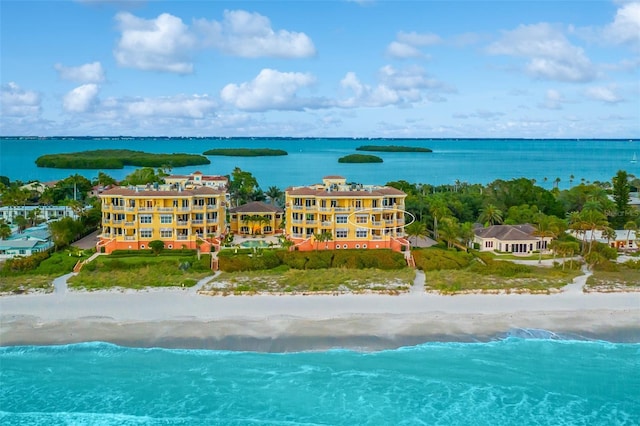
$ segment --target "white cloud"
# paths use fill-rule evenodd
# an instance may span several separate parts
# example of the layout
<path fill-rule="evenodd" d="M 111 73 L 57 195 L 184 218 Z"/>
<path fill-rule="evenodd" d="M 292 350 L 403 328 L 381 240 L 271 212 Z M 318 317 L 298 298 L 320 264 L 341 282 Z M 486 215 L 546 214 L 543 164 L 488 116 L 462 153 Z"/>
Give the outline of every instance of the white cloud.
<path fill-rule="evenodd" d="M 92 62 L 94 63 L 89 63 L 76 67 L 67 67 L 59 63 L 54 65 L 54 67 L 58 72 L 60 78 L 64 80 L 68 80 L 81 83 L 99 83 L 104 81 L 105 79 L 104 71 L 100 62 Z"/>
<path fill-rule="evenodd" d="M 41 97 L 39 93 L 34 91 L 23 90 L 19 85 L 14 82 L 9 82 L 1 86 L 0 97 L 0 101 L 2 116 L 21 117 L 25 117 L 38 115 L 41 110 Z"/>
<path fill-rule="evenodd" d="M 139 18 L 127 12 L 121 12 L 116 15 L 116 20 L 122 33 L 114 53 L 117 62 L 122 66 L 146 70 L 151 70 L 183 74 L 187 74 L 193 72 L 193 64 L 188 61 L 189 53 L 194 47 L 196 40 L 181 19 L 167 13 L 161 14 L 155 19 L 148 20 Z"/>
<path fill-rule="evenodd" d="M 339 84 L 349 96 L 337 102 L 337 105 L 346 108 L 363 107 L 381 107 L 391 105 L 409 105 L 426 100 L 433 101 L 441 101 L 445 100 L 436 93 L 443 92 L 451 93 L 456 91 L 437 80 L 429 77 L 423 68 L 416 66 L 398 70 L 391 66 L 383 66 L 378 73 L 378 83 L 375 87 L 363 84 L 353 72 L 348 72 Z"/>
<path fill-rule="evenodd" d="M 263 69 L 253 81 L 236 84 L 228 84 L 221 91 L 220 96 L 223 101 L 242 110 L 251 111 L 282 110 L 301 110 L 307 108 L 317 108 L 327 106 L 325 101 L 315 98 L 300 98 L 296 95 L 299 90 L 315 84 L 315 77 L 309 74 L 290 72 L 282 72 L 271 69 Z"/>
<path fill-rule="evenodd" d="M 402 31 L 397 34 L 397 41 L 408 44 L 414 46 L 427 46 L 431 45 L 440 44 L 442 41 L 441 37 L 435 34 L 431 33 L 402 32 Z"/>
<path fill-rule="evenodd" d="M 65 111 L 81 113 L 92 111 L 96 105 L 98 100 L 97 96 L 99 91 L 99 86 L 95 84 L 85 84 L 74 89 L 65 95 L 63 99 L 63 107 Z"/>
<path fill-rule="evenodd" d="M 401 59 L 427 57 L 429 57 L 418 48 L 441 43 L 442 39 L 438 35 L 429 33 L 403 32 L 399 32 L 396 37 L 396 40 L 391 42 L 387 47 L 386 54 L 394 58 Z"/>
<path fill-rule="evenodd" d="M 504 31 L 501 39 L 493 43 L 487 48 L 487 52 L 494 55 L 505 55 L 528 58 L 528 62 L 524 67 L 525 71 L 534 78 L 552 80 L 574 82 L 585 82 L 593 80 L 596 75 L 593 64 L 584 53 L 582 48 L 572 45 L 558 29 L 546 23 L 541 23 L 532 25 L 522 25 L 511 31 Z"/>
<path fill-rule="evenodd" d="M 545 109 L 558 110 L 562 109 L 562 105 L 565 101 L 561 93 L 553 89 L 548 89 L 545 95 L 544 101 L 538 105 L 541 108 Z"/>
<path fill-rule="evenodd" d="M 217 106 L 216 100 L 207 95 L 177 95 L 179 96 L 152 98 L 140 98 L 123 100 L 118 102 L 123 111 L 128 115 L 136 117 L 172 117 L 201 119 L 212 114 Z"/>
<path fill-rule="evenodd" d="M 585 94 L 590 99 L 606 103 L 613 104 L 618 103 L 623 101 L 624 99 L 618 94 L 615 86 L 608 87 L 598 86 L 600 87 L 594 86 L 586 89 Z"/>
<path fill-rule="evenodd" d="M 276 31 L 272 29 L 270 20 L 266 17 L 257 13 L 251 13 L 241 10 L 230 11 L 226 9 L 222 22 L 201 19 L 194 21 L 194 27 L 203 35 L 204 43 L 217 49 L 229 55 L 250 58 L 264 57 L 295 58 L 311 57 L 317 52 L 311 39 L 304 33 L 281 30 Z"/>
<path fill-rule="evenodd" d="M 604 28 L 603 33 L 606 39 L 613 43 L 620 44 L 631 44 L 640 49 L 640 2 L 632 2 L 621 6 L 617 12 L 613 22 Z"/>
<path fill-rule="evenodd" d="M 386 50 L 387 55 L 392 56 L 390 57 L 401 59 L 412 58 L 416 58 L 425 56 L 424 53 L 417 48 L 404 43 L 393 41 L 388 46 Z"/>

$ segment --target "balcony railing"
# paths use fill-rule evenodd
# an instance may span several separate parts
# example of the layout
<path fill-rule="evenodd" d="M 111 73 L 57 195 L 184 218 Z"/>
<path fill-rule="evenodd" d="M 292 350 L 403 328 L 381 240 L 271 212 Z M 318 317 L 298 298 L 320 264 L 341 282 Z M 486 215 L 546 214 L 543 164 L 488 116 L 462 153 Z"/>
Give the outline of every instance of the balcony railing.
<path fill-rule="evenodd" d="M 378 227 L 383 225 L 383 222 L 381 221 L 372 221 L 372 226 L 374 226 Z"/>
<path fill-rule="evenodd" d="M 328 221 L 323 221 L 322 223 L 321 221 L 321 226 L 326 227 L 330 227 L 332 226 L 332 222 Z"/>
<path fill-rule="evenodd" d="M 177 226 L 186 226 L 188 225 L 188 221 L 180 220 L 178 221 L 177 222 Z"/>
<path fill-rule="evenodd" d="M 301 224 L 304 222 L 301 220 L 292 220 L 291 223 L 294 224 Z"/>
<path fill-rule="evenodd" d="M 125 221 L 121 220 L 113 220 L 112 223 L 115 224 L 121 224 Z"/>
<path fill-rule="evenodd" d="M 204 220 L 193 220 L 191 221 L 193 225 L 200 225 L 204 223 Z"/>
<path fill-rule="evenodd" d="M 319 222 L 315 220 L 307 220 L 304 222 L 308 225 L 315 225 Z"/>
<path fill-rule="evenodd" d="M 372 240 L 381 240 L 384 238 L 381 236 L 377 235 L 373 235 L 372 238 Z"/>
<path fill-rule="evenodd" d="M 188 235 L 178 235 L 177 238 L 177 240 L 188 240 Z"/>
<path fill-rule="evenodd" d="M 126 222 L 125 221 L 124 226 L 130 227 L 135 226 L 135 222 Z"/>
<path fill-rule="evenodd" d="M 154 211 L 154 208 L 152 207 L 139 207 L 138 211 L 141 212 L 150 212 Z"/>
<path fill-rule="evenodd" d="M 174 208 L 172 207 L 158 207 L 158 211 L 161 212 L 173 212 L 174 210 Z"/>
<path fill-rule="evenodd" d="M 293 238 L 303 238 L 303 234 L 301 233 L 293 233 L 291 234 Z"/>
<path fill-rule="evenodd" d="M 329 212 L 333 209 L 329 207 L 319 207 L 318 210 L 322 212 Z"/>
<path fill-rule="evenodd" d="M 295 205 L 293 207 L 292 205 L 292 210 L 303 210 L 303 206 Z"/>
<path fill-rule="evenodd" d="M 134 241 L 136 240 L 136 236 L 126 236 L 124 237 L 125 241 Z"/>
<path fill-rule="evenodd" d="M 347 212 L 351 210 L 351 208 L 349 207 L 335 207 L 335 211 L 338 212 Z"/>
<path fill-rule="evenodd" d="M 124 210 L 124 206 L 112 206 L 112 210 Z"/>

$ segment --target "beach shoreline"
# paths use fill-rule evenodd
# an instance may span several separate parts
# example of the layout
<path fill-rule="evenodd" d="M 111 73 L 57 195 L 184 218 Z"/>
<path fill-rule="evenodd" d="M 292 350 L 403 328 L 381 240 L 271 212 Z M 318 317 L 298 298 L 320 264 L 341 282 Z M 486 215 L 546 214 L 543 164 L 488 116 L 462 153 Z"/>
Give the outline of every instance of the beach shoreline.
<path fill-rule="evenodd" d="M 0 346 L 33 345 L 54 345 L 98 341 L 131 347 L 149 347 L 277 352 L 336 349 L 373 350 L 391 349 L 429 342 L 484 342 L 510 336 L 594 340 L 640 344 L 640 293 L 583 293 L 569 286 L 569 291 L 548 295 L 520 294 L 469 294 L 449 296 L 415 292 L 393 296 L 376 294 L 308 295 L 205 296 L 186 289 L 165 289 L 124 293 L 115 291 L 33 294 L 0 297 Z"/>

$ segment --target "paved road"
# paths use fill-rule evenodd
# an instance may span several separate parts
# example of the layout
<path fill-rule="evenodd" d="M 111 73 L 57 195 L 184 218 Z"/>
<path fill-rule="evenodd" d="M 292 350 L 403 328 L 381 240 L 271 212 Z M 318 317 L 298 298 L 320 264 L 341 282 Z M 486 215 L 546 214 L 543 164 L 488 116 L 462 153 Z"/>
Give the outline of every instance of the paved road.
<path fill-rule="evenodd" d="M 100 231 L 98 230 L 94 232 L 73 243 L 72 246 L 77 247 L 81 249 L 86 249 L 95 248 L 98 240 L 97 236 L 99 235 Z"/>

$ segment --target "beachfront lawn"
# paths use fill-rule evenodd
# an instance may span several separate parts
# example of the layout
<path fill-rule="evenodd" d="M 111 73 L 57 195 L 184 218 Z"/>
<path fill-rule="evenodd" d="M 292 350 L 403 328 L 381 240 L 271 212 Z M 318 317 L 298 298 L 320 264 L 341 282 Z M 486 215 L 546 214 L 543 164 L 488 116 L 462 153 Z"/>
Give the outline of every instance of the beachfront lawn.
<path fill-rule="evenodd" d="M 4 262 L 0 271 L 0 294 L 18 294 L 36 292 L 50 293 L 54 289 L 52 284 L 54 279 L 67 273 L 72 272 L 73 268 L 77 262 L 87 259 L 92 252 L 72 249 L 68 249 L 62 251 L 50 253 L 44 252 L 31 256 L 25 257 L 17 257 Z"/>
<path fill-rule="evenodd" d="M 193 287 L 200 279 L 213 274 L 209 268 L 210 262 L 210 255 L 202 255 L 199 261 L 196 256 L 181 257 L 169 256 L 138 256 L 111 258 L 107 256 L 101 256 L 92 262 L 84 266 L 80 273 L 68 280 L 69 288 L 79 290 L 101 290 L 117 288 L 139 290 L 151 287 Z"/>
<path fill-rule="evenodd" d="M 4 276 L 0 277 L 0 295 L 18 294 L 40 292 L 45 293 L 49 293 L 53 292 L 54 288 L 52 283 L 55 277 L 47 275 L 23 274 L 18 276 Z"/>
<path fill-rule="evenodd" d="M 431 271 L 425 272 L 425 291 L 438 291 L 443 294 L 454 294 L 472 292 L 491 293 L 495 292 L 514 293 L 530 293 L 549 294 L 572 282 L 574 278 L 582 273 L 576 269 L 563 271 L 559 268 L 531 267 L 532 266 L 517 265 L 525 267 L 518 272 L 507 274 L 485 273 L 469 270 L 451 270 Z"/>
<path fill-rule="evenodd" d="M 308 270 L 289 269 L 281 267 L 271 270 L 222 273 L 204 286 L 200 293 L 210 295 L 248 295 L 261 293 L 316 294 L 368 293 L 397 294 L 408 291 L 415 278 L 415 270 L 408 268 L 397 270 L 363 269 L 353 269 L 339 268 Z"/>
<path fill-rule="evenodd" d="M 586 292 L 613 292 L 636 291 L 640 291 L 640 260 L 626 262 L 622 264 L 608 264 L 608 267 L 603 269 L 595 268 L 592 275 L 588 278 L 584 290 Z"/>

